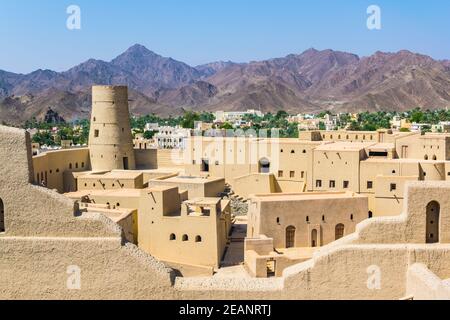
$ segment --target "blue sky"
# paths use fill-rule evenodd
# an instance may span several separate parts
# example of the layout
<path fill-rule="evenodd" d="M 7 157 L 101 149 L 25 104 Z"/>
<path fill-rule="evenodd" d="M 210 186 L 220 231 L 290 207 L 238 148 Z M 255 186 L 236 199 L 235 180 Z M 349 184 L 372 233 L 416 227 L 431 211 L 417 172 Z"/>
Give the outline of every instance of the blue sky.
<path fill-rule="evenodd" d="M 160 54 L 195 65 L 218 60 L 230 60 L 241 62 L 284 56 L 290 53 L 299 53 L 309 48 L 342 50 L 368 56 L 376 51 L 394 51 L 405 49 L 430 55 L 438 59 L 450 59 L 450 1 L 446 0 L 370 0 L 194 0 L 19 0 L 0 0 L 0 69 L 9 71 L 26 73 L 40 68 L 63 71 L 90 58 L 110 60 L 135 43 L 139 43 Z M 369 31 L 366 26 L 366 9 L 371 3 L 381 7 L 382 29 Z M 81 30 L 70 31 L 66 27 L 66 8 L 73 3 L 81 8 Z"/>

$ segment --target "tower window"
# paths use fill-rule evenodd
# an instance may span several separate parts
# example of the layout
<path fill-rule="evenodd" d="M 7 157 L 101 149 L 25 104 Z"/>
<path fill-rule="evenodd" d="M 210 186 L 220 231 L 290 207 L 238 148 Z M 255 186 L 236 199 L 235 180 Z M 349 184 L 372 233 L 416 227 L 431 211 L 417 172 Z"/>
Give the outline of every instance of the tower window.
<path fill-rule="evenodd" d="M 99 130 L 97 129 L 95 130 L 94 131 L 94 136 L 95 138 L 99 137 Z"/>

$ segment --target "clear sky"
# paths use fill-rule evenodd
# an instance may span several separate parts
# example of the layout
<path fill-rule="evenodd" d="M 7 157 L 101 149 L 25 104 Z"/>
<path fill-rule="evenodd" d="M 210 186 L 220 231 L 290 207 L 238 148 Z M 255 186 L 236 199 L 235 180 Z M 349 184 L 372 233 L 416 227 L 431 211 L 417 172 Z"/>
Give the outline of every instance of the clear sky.
<path fill-rule="evenodd" d="M 26 73 L 40 68 L 63 71 L 90 58 L 110 60 L 135 43 L 139 43 L 160 54 L 194 65 L 220 60 L 229 60 L 241 62 L 284 56 L 290 53 L 299 53 L 309 48 L 342 50 L 368 56 L 376 51 L 394 51 L 405 49 L 426 54 L 438 59 L 450 59 L 450 1 L 446 0 L 310 0 L 80 0 L 0 0 L 0 69 L 9 71 Z M 377 4 L 381 9 L 382 30 L 368 30 L 366 23 L 368 5 Z M 66 29 L 67 7 L 73 4 L 81 7 L 81 30 L 71 30 Z"/>

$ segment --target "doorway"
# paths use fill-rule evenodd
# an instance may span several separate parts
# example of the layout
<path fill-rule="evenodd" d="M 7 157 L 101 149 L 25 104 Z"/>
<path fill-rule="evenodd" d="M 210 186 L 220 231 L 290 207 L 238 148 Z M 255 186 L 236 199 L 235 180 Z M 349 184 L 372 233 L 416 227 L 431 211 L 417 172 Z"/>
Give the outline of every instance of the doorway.
<path fill-rule="evenodd" d="M 267 270 L 267 277 L 275 277 L 276 273 L 276 261 L 274 260 L 267 260 L 266 268 Z"/>
<path fill-rule="evenodd" d="M 209 160 L 207 159 L 202 159 L 201 171 L 204 172 L 209 172 Z"/>
<path fill-rule="evenodd" d="M 426 210 L 426 243 L 438 243 L 439 241 L 439 228 L 440 210 L 440 206 L 438 202 L 434 201 L 432 201 L 427 205 Z"/>
<path fill-rule="evenodd" d="M 311 247 L 317 247 L 318 243 L 317 244 L 318 233 L 316 229 L 313 229 L 311 233 Z"/>
<path fill-rule="evenodd" d="M 262 158 L 259 162 L 259 173 L 269 173 L 270 171 L 270 161 L 266 158 Z"/>
<path fill-rule="evenodd" d="M 288 226 L 286 229 L 286 248 L 291 248 L 295 246 L 295 234 L 296 228 L 293 226 Z"/>
<path fill-rule="evenodd" d="M 344 236 L 345 226 L 342 224 L 337 224 L 335 228 L 335 240 L 339 240 L 340 239 Z"/>
<path fill-rule="evenodd" d="M 129 168 L 129 166 L 128 157 L 123 157 L 123 166 L 124 170 L 128 170 Z"/>

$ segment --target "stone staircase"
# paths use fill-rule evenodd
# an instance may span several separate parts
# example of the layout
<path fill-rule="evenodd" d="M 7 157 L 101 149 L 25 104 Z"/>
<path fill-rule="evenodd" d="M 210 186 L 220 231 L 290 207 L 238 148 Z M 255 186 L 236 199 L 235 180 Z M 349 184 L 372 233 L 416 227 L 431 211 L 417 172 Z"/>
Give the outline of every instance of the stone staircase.
<path fill-rule="evenodd" d="M 247 201 L 248 200 L 236 194 L 229 183 L 225 183 L 225 188 L 223 192 L 219 195 L 224 199 L 229 199 L 231 203 L 230 204 L 232 212 L 233 215 L 238 216 L 246 215 L 248 210 L 248 206 Z"/>

